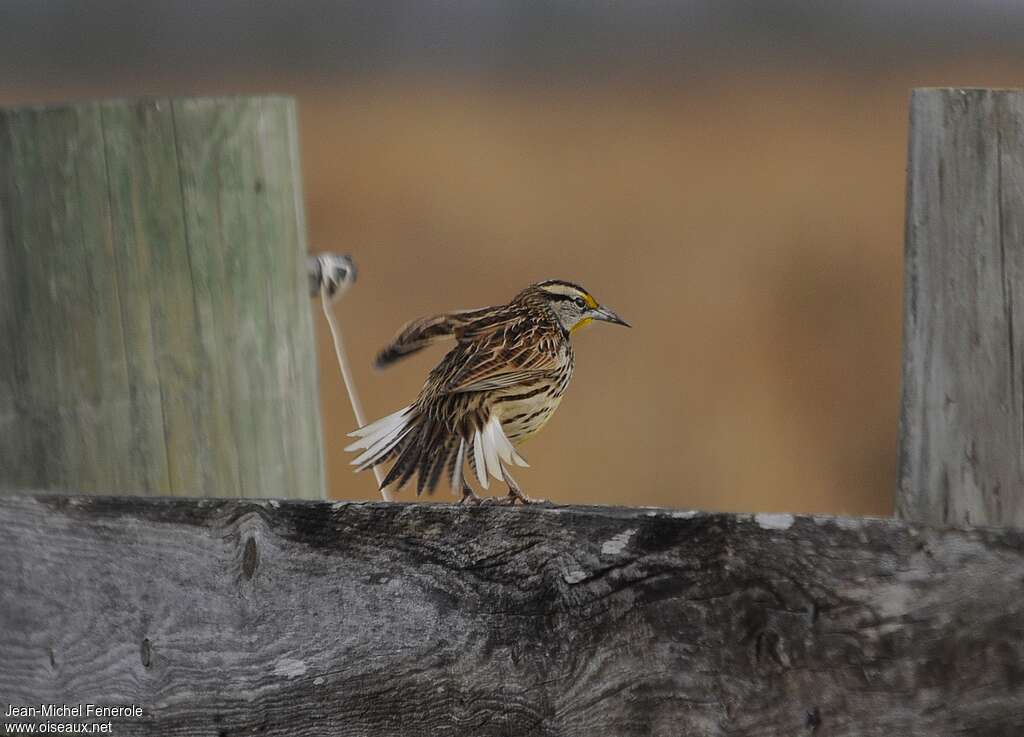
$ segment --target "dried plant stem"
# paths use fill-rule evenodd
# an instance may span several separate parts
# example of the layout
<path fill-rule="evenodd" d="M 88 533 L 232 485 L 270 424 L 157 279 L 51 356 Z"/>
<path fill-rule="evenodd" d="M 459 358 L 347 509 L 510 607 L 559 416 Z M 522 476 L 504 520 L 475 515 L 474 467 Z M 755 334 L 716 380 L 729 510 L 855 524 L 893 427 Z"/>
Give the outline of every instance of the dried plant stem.
<path fill-rule="evenodd" d="M 331 303 L 326 293 L 326 281 L 321 286 L 320 293 L 322 308 L 330 329 L 336 356 L 342 376 L 358 426 L 362 427 L 366 425 L 365 417 L 358 396 L 345 351 L 341 333 L 331 308 Z M 384 488 L 380 488 L 383 480 L 383 474 L 379 466 L 374 466 L 372 469 L 382 496 L 385 501 L 393 501 L 390 491 Z"/>

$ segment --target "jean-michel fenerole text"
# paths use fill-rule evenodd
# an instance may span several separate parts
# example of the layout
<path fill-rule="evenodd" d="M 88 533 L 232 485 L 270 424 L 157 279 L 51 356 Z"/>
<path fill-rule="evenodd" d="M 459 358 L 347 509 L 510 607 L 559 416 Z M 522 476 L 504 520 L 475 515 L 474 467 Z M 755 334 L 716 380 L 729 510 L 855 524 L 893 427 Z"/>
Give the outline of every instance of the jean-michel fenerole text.
<path fill-rule="evenodd" d="M 91 718 L 139 718 L 143 716 L 143 711 L 141 707 L 136 705 L 116 706 L 106 706 L 91 704 L 41 704 L 37 706 L 25 706 L 9 705 L 3 716 L 8 717 L 68 717 Z"/>

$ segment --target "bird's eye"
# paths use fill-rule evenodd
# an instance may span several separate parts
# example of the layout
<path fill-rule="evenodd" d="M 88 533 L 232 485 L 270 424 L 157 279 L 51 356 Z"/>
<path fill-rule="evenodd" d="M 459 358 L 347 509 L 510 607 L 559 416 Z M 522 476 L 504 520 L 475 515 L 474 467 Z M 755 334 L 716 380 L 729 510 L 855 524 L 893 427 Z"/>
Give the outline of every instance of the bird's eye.
<path fill-rule="evenodd" d="M 573 300 L 577 307 L 581 308 L 581 309 L 585 308 L 586 304 L 582 297 L 577 296 Z"/>

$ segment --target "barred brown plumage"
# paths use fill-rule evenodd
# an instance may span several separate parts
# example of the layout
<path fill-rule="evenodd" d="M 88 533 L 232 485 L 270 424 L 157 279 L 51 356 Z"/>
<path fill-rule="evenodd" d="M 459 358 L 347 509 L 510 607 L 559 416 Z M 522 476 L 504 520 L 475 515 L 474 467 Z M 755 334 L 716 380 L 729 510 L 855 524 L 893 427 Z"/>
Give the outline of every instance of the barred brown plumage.
<path fill-rule="evenodd" d="M 415 403 L 349 434 L 358 439 L 345 449 L 363 452 L 351 462 L 359 471 L 393 460 L 393 464 L 380 486 L 400 488 L 418 473 L 417 493 L 433 492 L 444 473 L 464 501 L 481 502 L 470 486 L 463 469 L 467 463 L 483 489 L 489 488 L 489 475 L 508 485 L 508 503 L 537 501 L 524 494 L 508 472 L 509 465 L 527 465 L 514 447 L 540 430 L 558 406 L 572 376 L 574 363 L 570 334 L 594 320 L 629 326 L 611 310 L 602 306 L 581 286 L 560 279 L 531 284 L 506 305 L 436 315 L 409 322 L 377 356 L 376 365 L 381 368 L 439 341 L 454 337 L 456 343 L 429 375 Z"/>

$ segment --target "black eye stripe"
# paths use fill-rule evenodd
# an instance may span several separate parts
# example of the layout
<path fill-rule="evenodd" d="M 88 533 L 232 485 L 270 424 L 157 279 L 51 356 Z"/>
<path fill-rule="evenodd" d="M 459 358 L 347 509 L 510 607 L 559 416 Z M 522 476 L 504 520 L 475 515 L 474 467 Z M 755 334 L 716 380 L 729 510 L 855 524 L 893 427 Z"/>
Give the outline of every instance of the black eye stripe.
<path fill-rule="evenodd" d="M 547 298 L 552 301 L 573 301 L 585 305 L 586 303 L 585 299 L 579 295 L 572 295 L 548 292 L 545 292 Z"/>
<path fill-rule="evenodd" d="M 572 295 L 553 293 L 548 292 L 547 295 L 550 300 L 555 301 L 561 301 L 574 300 L 578 298 Z"/>

